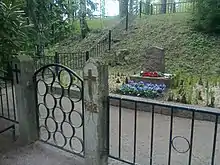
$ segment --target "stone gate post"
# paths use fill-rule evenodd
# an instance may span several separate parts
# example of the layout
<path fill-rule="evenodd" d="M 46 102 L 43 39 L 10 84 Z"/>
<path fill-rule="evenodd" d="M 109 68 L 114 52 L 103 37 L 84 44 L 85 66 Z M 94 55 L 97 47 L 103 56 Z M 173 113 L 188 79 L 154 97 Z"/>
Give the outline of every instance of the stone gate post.
<path fill-rule="evenodd" d="M 90 58 L 87 62 L 83 70 L 84 86 L 84 94 L 85 114 L 84 118 L 85 126 L 85 164 L 92 165 L 108 165 L 108 157 L 107 153 L 108 149 L 108 126 L 107 121 L 108 114 L 107 116 L 108 108 L 107 99 L 109 93 L 108 86 L 108 67 L 97 60 Z"/>
<path fill-rule="evenodd" d="M 13 61 L 13 67 L 17 70 L 14 76 L 14 81 L 17 109 L 17 113 L 19 124 L 19 139 L 18 139 L 20 143 L 25 145 L 33 142 L 38 139 L 37 123 L 36 112 L 35 90 L 32 77 L 33 77 L 35 69 L 34 68 L 34 64 L 33 60 L 30 56 L 20 55 Z M 18 72 L 19 69 L 19 74 Z"/>

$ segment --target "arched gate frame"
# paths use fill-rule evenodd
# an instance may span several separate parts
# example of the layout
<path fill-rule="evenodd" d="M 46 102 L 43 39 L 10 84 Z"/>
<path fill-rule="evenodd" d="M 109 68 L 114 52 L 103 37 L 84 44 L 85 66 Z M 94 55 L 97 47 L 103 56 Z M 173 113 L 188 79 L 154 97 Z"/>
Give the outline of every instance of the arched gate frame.
<path fill-rule="evenodd" d="M 65 151 L 75 154 L 79 156 L 84 157 L 84 108 L 83 104 L 84 100 L 83 81 L 75 72 L 68 68 L 64 66 L 57 64 L 49 64 L 38 69 L 35 73 L 33 79 L 35 85 L 36 91 L 37 118 L 39 133 L 39 139 L 44 142 Z"/>

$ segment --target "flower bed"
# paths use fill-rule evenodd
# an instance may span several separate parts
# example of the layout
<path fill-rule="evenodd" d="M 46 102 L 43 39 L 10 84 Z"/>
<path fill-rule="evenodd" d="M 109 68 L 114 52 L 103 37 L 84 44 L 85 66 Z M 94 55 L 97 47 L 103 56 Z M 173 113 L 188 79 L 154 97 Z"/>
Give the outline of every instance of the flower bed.
<path fill-rule="evenodd" d="M 162 95 L 165 89 L 166 89 L 166 85 L 164 84 L 159 84 L 145 83 L 142 81 L 141 81 L 137 83 L 133 81 L 129 81 L 127 84 L 123 84 L 117 91 L 121 94 L 128 95 L 144 97 L 151 98 L 155 98 Z"/>

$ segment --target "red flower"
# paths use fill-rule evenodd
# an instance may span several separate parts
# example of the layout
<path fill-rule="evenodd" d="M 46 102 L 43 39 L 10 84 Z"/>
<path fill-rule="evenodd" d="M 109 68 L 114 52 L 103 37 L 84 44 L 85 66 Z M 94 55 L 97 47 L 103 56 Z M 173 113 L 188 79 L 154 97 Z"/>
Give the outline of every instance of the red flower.
<path fill-rule="evenodd" d="M 159 77 L 158 73 L 156 72 L 145 72 L 141 75 L 144 77 Z"/>

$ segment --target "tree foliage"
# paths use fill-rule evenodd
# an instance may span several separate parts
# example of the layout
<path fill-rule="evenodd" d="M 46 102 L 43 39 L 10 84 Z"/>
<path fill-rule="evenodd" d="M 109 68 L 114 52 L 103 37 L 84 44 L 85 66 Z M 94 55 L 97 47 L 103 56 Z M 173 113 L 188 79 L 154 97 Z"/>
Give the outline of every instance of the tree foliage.
<path fill-rule="evenodd" d="M 27 38 L 26 32 L 27 32 L 28 27 L 24 18 L 24 12 L 21 10 L 19 5 L 13 5 L 10 3 L 6 3 L 0 2 L 0 27 L 1 25 L 0 32 L 0 56 L 1 62 L 4 62 L 10 59 L 12 55 L 23 49 L 25 46 L 25 41 Z"/>
<path fill-rule="evenodd" d="M 195 9 L 193 13 L 193 24 L 194 26 L 197 30 L 206 32 L 211 33 L 215 32 L 216 33 L 220 33 L 220 1 L 218 0 L 197 0 L 197 2 L 195 4 Z"/>
<path fill-rule="evenodd" d="M 88 27 L 86 20 L 86 16 L 92 13 L 96 8 L 96 4 L 91 0 L 0 0 L 0 51 L 1 57 L 8 57 L 20 51 L 34 51 L 39 56 L 44 54 L 44 47 L 48 45 L 52 45 L 58 42 L 72 34 L 74 34 L 77 29 L 78 25 L 78 21 L 81 17 L 83 22 Z M 80 6 L 80 1 L 84 1 L 85 6 Z M 86 35 L 87 33 L 86 31 L 82 36 Z M 84 14 L 82 18 L 80 14 Z M 84 31 L 89 29 L 83 29 Z M 83 12 L 79 11 L 83 10 Z"/>

